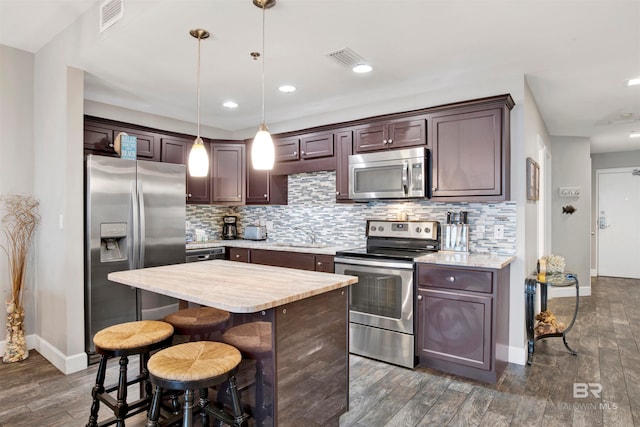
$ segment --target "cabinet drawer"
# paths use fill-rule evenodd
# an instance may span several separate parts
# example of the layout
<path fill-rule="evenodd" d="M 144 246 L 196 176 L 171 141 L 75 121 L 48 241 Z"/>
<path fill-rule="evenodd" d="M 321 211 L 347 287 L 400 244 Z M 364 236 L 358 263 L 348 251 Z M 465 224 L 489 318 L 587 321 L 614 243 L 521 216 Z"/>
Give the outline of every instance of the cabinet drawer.
<path fill-rule="evenodd" d="M 232 248 L 228 248 L 229 258 L 231 261 L 235 261 L 248 263 L 250 260 L 250 249 L 242 248 L 238 248 L 230 247 Z"/>
<path fill-rule="evenodd" d="M 488 293 L 493 292 L 493 272 L 489 271 L 435 267 L 424 265 L 418 265 L 417 278 L 418 286 L 429 287 Z"/>

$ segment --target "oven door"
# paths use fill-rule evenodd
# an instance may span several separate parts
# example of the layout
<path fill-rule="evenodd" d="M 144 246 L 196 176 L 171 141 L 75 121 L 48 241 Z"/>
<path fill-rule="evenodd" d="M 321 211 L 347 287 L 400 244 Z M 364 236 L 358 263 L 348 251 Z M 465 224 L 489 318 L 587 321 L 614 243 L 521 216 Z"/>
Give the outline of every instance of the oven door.
<path fill-rule="evenodd" d="M 358 282 L 349 288 L 349 297 L 350 322 L 413 335 L 413 262 L 342 258 L 336 257 L 334 261 L 335 273 L 356 276 L 358 277 Z"/>

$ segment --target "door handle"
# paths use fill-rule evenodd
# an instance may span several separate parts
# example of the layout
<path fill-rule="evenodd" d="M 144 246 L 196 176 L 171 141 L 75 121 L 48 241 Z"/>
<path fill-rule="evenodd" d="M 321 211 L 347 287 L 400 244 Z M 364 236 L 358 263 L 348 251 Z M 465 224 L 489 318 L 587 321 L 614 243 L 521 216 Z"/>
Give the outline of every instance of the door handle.
<path fill-rule="evenodd" d="M 407 195 L 408 193 L 408 173 L 409 165 L 407 161 L 403 161 L 402 178 L 402 183 L 404 194 Z"/>

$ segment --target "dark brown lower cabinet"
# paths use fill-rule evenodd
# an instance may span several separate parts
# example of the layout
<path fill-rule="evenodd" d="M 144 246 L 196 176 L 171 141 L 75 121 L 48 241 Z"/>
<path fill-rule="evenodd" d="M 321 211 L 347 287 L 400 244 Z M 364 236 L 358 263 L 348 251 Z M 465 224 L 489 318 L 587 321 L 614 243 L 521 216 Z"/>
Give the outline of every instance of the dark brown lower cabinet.
<path fill-rule="evenodd" d="M 226 249 L 230 260 L 258 264 L 305 270 L 311 271 L 334 272 L 334 257 L 331 255 L 324 255 L 308 253 L 283 251 L 262 249 L 252 249 L 231 247 Z"/>
<path fill-rule="evenodd" d="M 496 383 L 508 362 L 509 308 L 509 266 L 499 270 L 456 267 L 446 267 L 427 264 L 419 264 L 417 270 L 417 302 L 416 354 L 422 366 L 491 383 Z"/>

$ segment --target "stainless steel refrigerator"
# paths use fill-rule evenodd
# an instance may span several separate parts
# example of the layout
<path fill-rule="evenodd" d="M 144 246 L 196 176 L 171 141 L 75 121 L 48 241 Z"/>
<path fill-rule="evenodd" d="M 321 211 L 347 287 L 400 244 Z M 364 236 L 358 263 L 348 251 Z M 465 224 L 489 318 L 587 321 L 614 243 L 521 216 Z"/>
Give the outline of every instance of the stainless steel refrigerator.
<path fill-rule="evenodd" d="M 186 174 L 184 165 L 144 161 L 127 160 L 102 156 L 88 155 L 86 159 L 85 183 L 85 347 L 91 364 L 98 360 L 93 343 L 95 333 L 106 327 L 123 322 L 150 319 L 159 319 L 178 308 L 178 301 L 172 298 L 136 289 L 106 280 L 110 272 L 185 262 L 185 186 Z"/>

